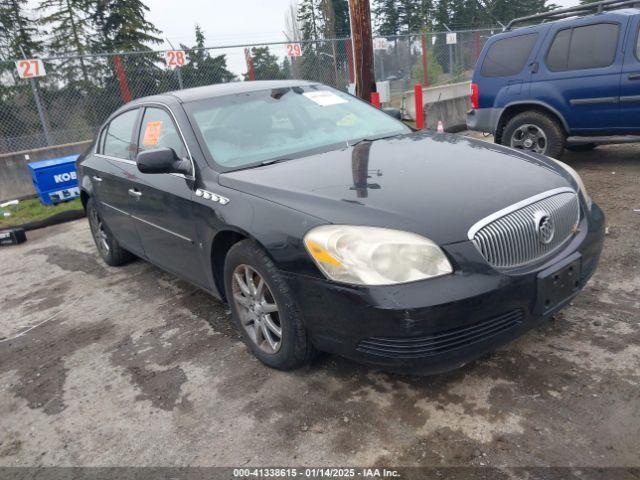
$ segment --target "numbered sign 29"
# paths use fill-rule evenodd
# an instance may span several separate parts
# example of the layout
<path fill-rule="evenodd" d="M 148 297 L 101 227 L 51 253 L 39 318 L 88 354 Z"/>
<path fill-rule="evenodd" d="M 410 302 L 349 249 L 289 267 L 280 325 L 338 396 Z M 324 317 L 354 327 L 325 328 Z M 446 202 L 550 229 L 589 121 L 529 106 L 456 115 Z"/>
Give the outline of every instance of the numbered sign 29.
<path fill-rule="evenodd" d="M 15 62 L 18 74 L 20 78 L 25 79 L 41 77 L 46 75 L 45 67 L 41 59 L 26 59 L 24 60 L 19 60 Z"/>
<path fill-rule="evenodd" d="M 446 44 L 450 45 L 455 44 L 457 44 L 457 33 L 453 32 L 446 34 Z"/>
<path fill-rule="evenodd" d="M 182 66 L 186 63 L 186 56 L 184 51 L 178 50 L 173 50 L 165 52 L 165 59 L 167 66 L 171 69 Z"/>
<path fill-rule="evenodd" d="M 287 52 L 287 56 L 292 57 L 298 57 L 302 55 L 302 50 L 301 45 L 297 43 L 292 43 L 294 44 L 287 44 L 286 46 Z"/>

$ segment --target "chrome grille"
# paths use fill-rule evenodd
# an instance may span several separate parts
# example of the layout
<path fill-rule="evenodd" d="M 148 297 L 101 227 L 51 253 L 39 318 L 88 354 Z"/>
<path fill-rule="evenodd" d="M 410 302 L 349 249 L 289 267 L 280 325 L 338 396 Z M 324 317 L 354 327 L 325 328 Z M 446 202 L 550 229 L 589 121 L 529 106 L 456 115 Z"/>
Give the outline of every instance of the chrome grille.
<path fill-rule="evenodd" d="M 545 257 L 565 243 L 573 234 L 579 219 L 579 201 L 576 193 L 569 189 L 557 189 L 528 199 L 490 216 L 474 225 L 469 232 L 469 237 L 486 260 L 496 268 L 512 268 L 522 266 Z M 544 227 L 553 226 L 554 232 L 550 240 L 544 233 L 542 223 L 547 222 Z"/>

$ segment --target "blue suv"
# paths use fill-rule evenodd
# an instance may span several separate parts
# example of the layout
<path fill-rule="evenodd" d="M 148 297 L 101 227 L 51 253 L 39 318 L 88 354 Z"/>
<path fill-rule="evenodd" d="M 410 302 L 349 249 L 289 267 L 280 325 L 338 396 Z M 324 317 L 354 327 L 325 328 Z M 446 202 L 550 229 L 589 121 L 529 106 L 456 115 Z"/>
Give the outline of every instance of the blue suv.
<path fill-rule="evenodd" d="M 615 143 L 614 135 L 640 135 L 640 8 L 619 8 L 635 2 L 608 0 L 513 20 L 503 32 L 490 38 L 482 50 L 473 75 L 471 95 L 472 110 L 467 115 L 468 128 L 493 134 L 496 142 L 514 148 L 529 150 L 557 158 L 561 156 L 565 149 L 588 150 L 603 142 Z M 513 25 L 533 21 L 545 22 L 512 30 Z"/>

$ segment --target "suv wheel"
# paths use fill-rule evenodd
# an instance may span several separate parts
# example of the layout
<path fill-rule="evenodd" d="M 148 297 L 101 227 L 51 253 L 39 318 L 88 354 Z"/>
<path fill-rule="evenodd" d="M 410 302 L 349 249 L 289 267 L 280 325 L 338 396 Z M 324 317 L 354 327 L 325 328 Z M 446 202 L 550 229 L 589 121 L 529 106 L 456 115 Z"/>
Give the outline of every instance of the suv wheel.
<path fill-rule="evenodd" d="M 507 124 L 502 135 L 502 144 L 513 148 L 527 150 L 555 158 L 559 158 L 562 154 L 564 150 L 566 141 L 566 135 L 561 125 L 552 117 L 546 113 L 535 111 L 527 111 L 514 116 Z"/>
<path fill-rule="evenodd" d="M 300 313 L 282 276 L 266 253 L 252 241 L 244 240 L 234 245 L 227 254 L 224 271 L 225 289 L 227 300 L 231 307 L 233 318 L 245 341 L 255 356 L 266 365 L 281 370 L 293 369 L 301 366 L 311 359 L 315 351 L 307 335 Z"/>
<path fill-rule="evenodd" d="M 98 251 L 101 257 L 106 264 L 112 266 L 120 266 L 125 264 L 134 258 L 133 254 L 122 248 L 108 230 L 95 206 L 94 200 L 90 197 L 86 206 L 86 211 L 89 222 L 91 232 Z"/>

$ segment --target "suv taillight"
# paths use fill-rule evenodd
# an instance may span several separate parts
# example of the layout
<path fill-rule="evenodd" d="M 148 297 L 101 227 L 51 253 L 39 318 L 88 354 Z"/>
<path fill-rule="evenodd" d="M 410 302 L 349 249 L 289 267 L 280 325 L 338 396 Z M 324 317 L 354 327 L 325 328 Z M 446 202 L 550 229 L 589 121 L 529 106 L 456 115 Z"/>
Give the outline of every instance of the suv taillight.
<path fill-rule="evenodd" d="M 478 109 L 479 107 L 479 91 L 478 84 L 472 82 L 471 87 L 471 95 L 470 95 L 472 107 L 474 109 Z"/>

